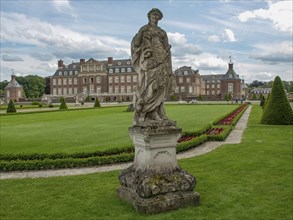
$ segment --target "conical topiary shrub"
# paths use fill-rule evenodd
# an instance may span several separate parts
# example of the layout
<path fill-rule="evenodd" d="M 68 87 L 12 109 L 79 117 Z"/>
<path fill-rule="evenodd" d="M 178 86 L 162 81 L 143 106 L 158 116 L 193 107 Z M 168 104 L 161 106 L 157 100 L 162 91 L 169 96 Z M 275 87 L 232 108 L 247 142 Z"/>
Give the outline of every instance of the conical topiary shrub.
<path fill-rule="evenodd" d="M 266 102 L 261 121 L 262 125 L 263 124 L 284 125 L 293 124 L 293 112 L 285 93 L 282 83 L 282 82 L 279 76 L 277 76 L 274 81 L 270 96 L 269 97 Z"/>
<path fill-rule="evenodd" d="M 10 99 L 7 109 L 7 111 L 5 112 L 10 113 L 15 113 L 16 111 L 16 109 L 13 101 Z"/>
<path fill-rule="evenodd" d="M 101 107 L 100 103 L 98 98 L 96 98 L 94 106 L 94 108 L 98 108 Z"/>
<path fill-rule="evenodd" d="M 64 97 L 61 97 L 60 100 L 61 104 L 60 105 L 59 110 L 67 110 L 68 108 L 65 101 Z"/>

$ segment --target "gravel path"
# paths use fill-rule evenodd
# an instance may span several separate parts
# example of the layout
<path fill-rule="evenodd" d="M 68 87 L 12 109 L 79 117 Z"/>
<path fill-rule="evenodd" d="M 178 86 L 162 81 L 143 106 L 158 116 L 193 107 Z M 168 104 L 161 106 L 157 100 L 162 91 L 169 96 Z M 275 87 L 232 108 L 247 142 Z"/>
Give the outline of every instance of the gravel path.
<path fill-rule="evenodd" d="M 0 172 L 0 179 L 10 179 L 33 178 L 42 178 L 58 176 L 62 176 L 81 175 L 100 172 L 104 172 L 124 169 L 130 166 L 133 162 L 128 162 L 130 163 L 125 163 L 93 167 L 83 168 L 64 169 L 52 170 L 29 171 L 15 172 Z M 237 144 L 241 142 L 242 136 L 245 129 L 247 125 L 248 118 L 252 107 L 249 106 L 238 122 L 225 141 L 221 142 L 207 142 L 195 148 L 177 155 L 177 160 L 188 158 L 205 154 L 225 144 Z"/>

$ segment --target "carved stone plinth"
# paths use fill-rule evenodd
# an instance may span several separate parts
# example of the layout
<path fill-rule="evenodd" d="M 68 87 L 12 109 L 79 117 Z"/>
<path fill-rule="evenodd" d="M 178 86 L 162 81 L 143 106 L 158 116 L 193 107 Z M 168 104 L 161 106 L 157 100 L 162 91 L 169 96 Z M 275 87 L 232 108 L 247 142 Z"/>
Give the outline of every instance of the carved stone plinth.
<path fill-rule="evenodd" d="M 181 134 L 181 129 L 174 127 L 176 126 L 158 127 L 144 127 L 134 126 L 129 129 L 129 133 L 135 146 L 135 157 L 133 165 L 121 172 L 119 176 L 119 179 L 121 186 L 117 191 L 118 196 L 123 199 L 132 204 L 137 211 L 141 213 L 150 214 L 158 213 L 188 206 L 195 206 L 199 205 L 199 194 L 193 191 L 196 184 L 196 179 L 190 174 L 178 167 L 176 157 L 176 149 L 177 141 Z"/>

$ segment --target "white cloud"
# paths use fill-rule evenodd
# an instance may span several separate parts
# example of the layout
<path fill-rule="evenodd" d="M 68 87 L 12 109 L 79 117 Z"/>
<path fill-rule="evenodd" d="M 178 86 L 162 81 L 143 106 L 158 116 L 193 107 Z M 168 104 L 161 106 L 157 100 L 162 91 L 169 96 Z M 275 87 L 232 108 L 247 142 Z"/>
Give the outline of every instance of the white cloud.
<path fill-rule="evenodd" d="M 172 44 L 183 44 L 187 43 L 187 40 L 184 34 L 181 34 L 177 32 L 173 33 L 168 32 L 170 33 L 168 33 L 169 42 Z"/>
<path fill-rule="evenodd" d="M 235 37 L 235 35 L 231 29 L 226 28 L 225 30 L 225 34 L 224 32 L 223 37 L 227 39 L 229 42 L 233 42 L 237 41 Z"/>
<path fill-rule="evenodd" d="M 12 61 L 25 61 L 23 59 L 18 56 L 11 55 L 7 55 L 6 54 L 2 55 L 2 60 L 5 61 L 9 61 L 7 62 Z"/>
<path fill-rule="evenodd" d="M 292 33 L 292 19 L 293 21 L 292 15 L 293 5 L 291 0 L 290 1 L 270 2 L 268 2 L 269 8 L 267 9 L 259 9 L 252 11 L 246 11 L 242 13 L 238 16 L 238 19 L 242 22 L 246 22 L 251 19 L 258 19 L 271 20 L 273 23 L 275 29 L 285 32 L 289 32 Z"/>
<path fill-rule="evenodd" d="M 72 8 L 70 4 L 69 0 L 53 0 L 53 4 L 58 11 L 60 12 L 64 12 L 66 10 L 72 10 Z"/>
<path fill-rule="evenodd" d="M 212 35 L 208 37 L 208 41 L 211 42 L 219 42 L 220 41 L 220 37 L 217 35 Z"/>
<path fill-rule="evenodd" d="M 293 46 L 292 41 L 283 41 L 281 42 L 272 42 L 269 44 L 258 44 L 253 46 L 256 48 L 250 55 L 250 57 L 255 59 L 258 60 L 269 63 L 292 63 L 293 57 Z"/>
<path fill-rule="evenodd" d="M 175 57 L 177 57 L 189 55 L 193 56 L 194 55 L 198 55 L 202 53 L 202 49 L 197 45 L 189 43 L 188 42 L 188 41 L 184 34 L 183 34 L 176 32 L 174 33 L 168 33 L 169 43 L 171 46 L 172 44 L 172 55 Z"/>
<path fill-rule="evenodd" d="M 68 57 L 76 59 L 76 58 L 93 56 L 97 57 L 106 57 L 110 55 L 114 57 L 129 56 L 129 42 L 114 37 L 102 36 L 96 36 L 78 33 L 59 25 L 53 25 L 47 22 L 44 22 L 35 18 L 30 18 L 25 15 L 16 13 L 3 13 L 2 15 L 2 21 L 3 23 L 1 33 L 0 33 L 2 41 L 25 44 L 37 47 L 45 47 L 47 51 L 51 51 L 52 54 L 58 58 Z M 32 56 L 36 54 L 31 52 Z M 46 54 L 48 58 L 50 54 Z M 43 57 L 42 58 L 43 60 L 47 58 Z"/>
<path fill-rule="evenodd" d="M 43 70 L 47 72 L 53 72 L 51 73 L 55 72 L 58 67 L 58 66 L 55 62 L 54 64 L 52 63 L 40 63 L 40 64 L 35 66 L 31 66 L 32 69 L 41 70 Z"/>
<path fill-rule="evenodd" d="M 205 58 L 201 58 L 201 59 L 195 62 L 195 66 L 196 65 L 198 69 L 203 70 L 225 70 L 223 69 L 227 68 L 227 62 L 220 58 L 218 58 L 210 56 L 210 57 Z"/>

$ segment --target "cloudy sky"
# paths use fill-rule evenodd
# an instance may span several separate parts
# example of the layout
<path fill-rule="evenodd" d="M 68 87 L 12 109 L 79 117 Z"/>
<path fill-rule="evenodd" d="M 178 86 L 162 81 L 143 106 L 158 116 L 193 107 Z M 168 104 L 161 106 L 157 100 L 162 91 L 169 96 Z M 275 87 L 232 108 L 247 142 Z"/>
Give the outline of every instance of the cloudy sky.
<path fill-rule="evenodd" d="M 165 15 L 158 25 L 168 33 L 169 42 L 172 46 L 172 53 L 173 69 L 185 65 L 199 70 L 200 74 L 224 74 L 227 70 L 227 64 L 231 55 L 236 73 L 247 82 L 255 80 L 267 81 L 272 80 L 277 74 L 284 80 L 293 80 L 292 59 L 292 9 L 293 1 L 267 0 L 195 0 L 191 1 L 177 0 L 134 0 L 130 1 L 116 0 L 101 1 L 87 0 L 1 0 L 1 81 L 10 79 L 12 68 L 17 75 L 34 74 L 42 76 L 51 76 L 57 68 L 57 60 L 62 59 L 67 64 L 78 61 L 82 58 L 86 59 L 93 58 L 99 60 L 105 60 L 111 56 L 115 59 L 130 58 L 130 42 L 141 26 L 147 23 L 147 13 L 152 8 L 159 8 Z"/>

